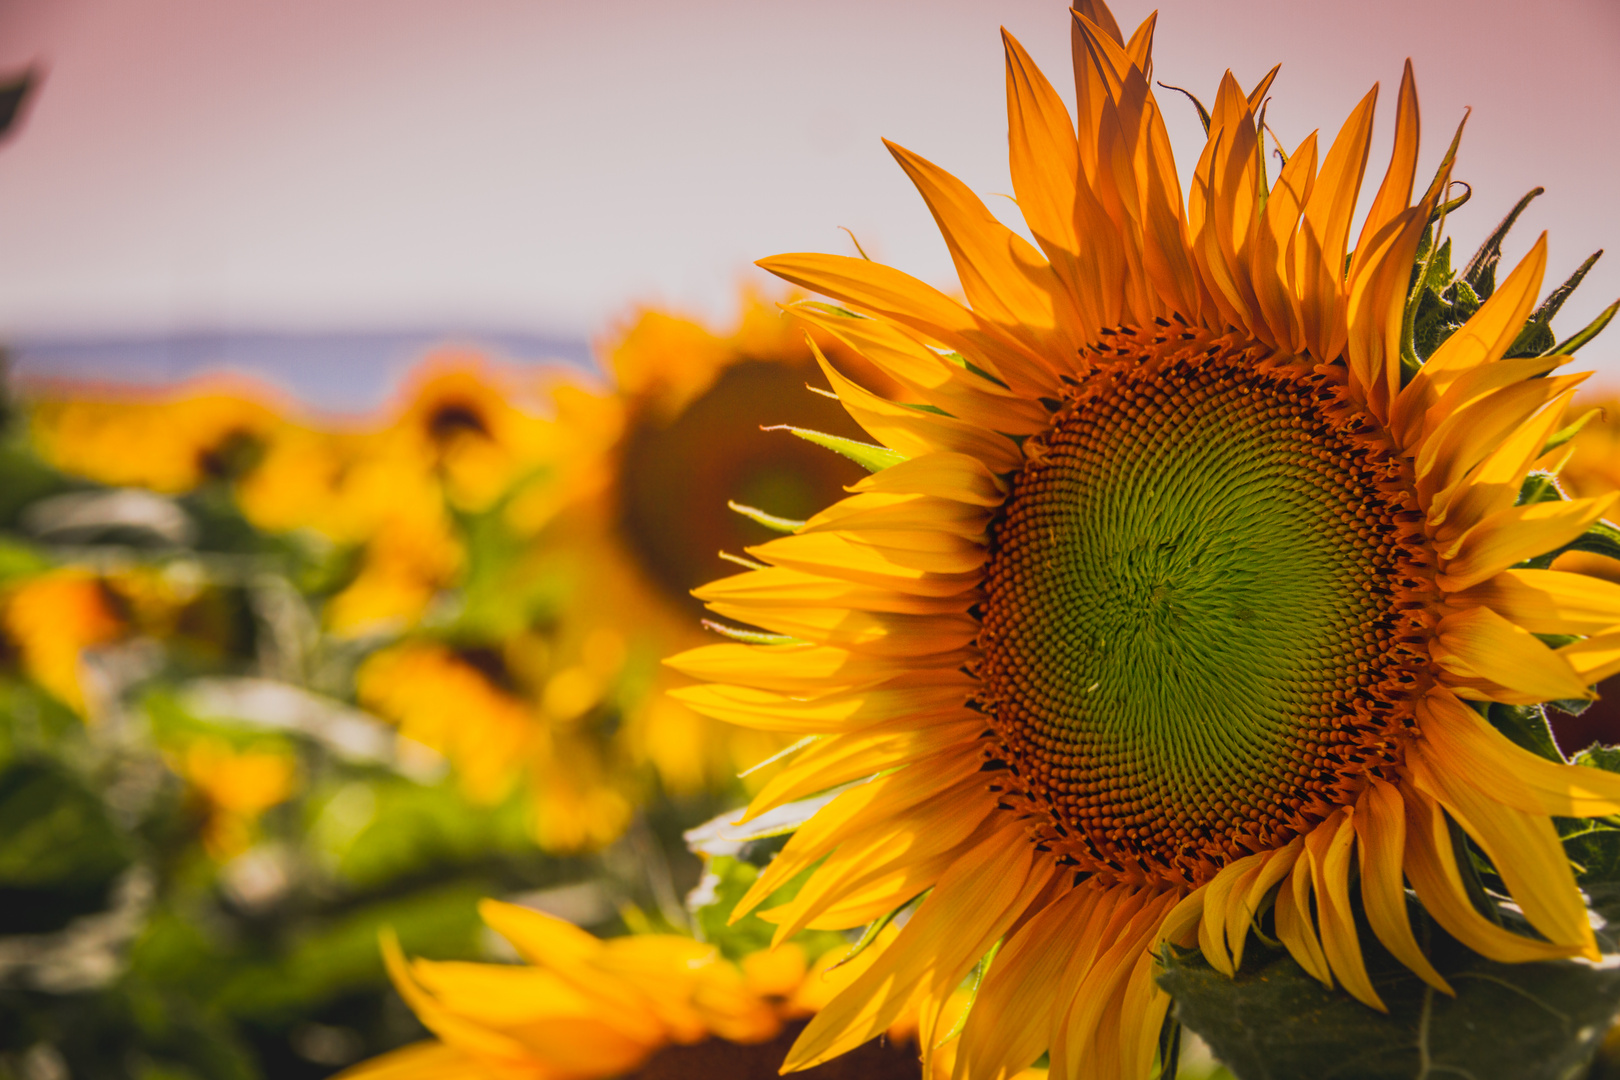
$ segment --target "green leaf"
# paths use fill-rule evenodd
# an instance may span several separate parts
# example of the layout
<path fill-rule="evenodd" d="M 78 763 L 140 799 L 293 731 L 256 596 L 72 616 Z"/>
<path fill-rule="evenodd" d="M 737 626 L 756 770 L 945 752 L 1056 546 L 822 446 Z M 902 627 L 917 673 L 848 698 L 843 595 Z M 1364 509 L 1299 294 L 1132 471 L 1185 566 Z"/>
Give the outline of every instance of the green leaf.
<path fill-rule="evenodd" d="M 904 455 L 889 448 L 788 425 L 778 425 L 762 429 L 767 431 L 785 430 L 802 439 L 831 450 L 857 463 L 870 472 L 877 472 L 906 460 Z"/>
<path fill-rule="evenodd" d="M 1496 729 L 1517 745 L 1544 758 L 1561 763 L 1565 760 L 1554 740 L 1545 715 L 1540 706 L 1517 706 L 1491 702 L 1486 712 L 1487 719 Z"/>
<path fill-rule="evenodd" d="M 1590 527 L 1586 533 L 1558 551 L 1579 551 L 1602 555 L 1611 558 L 1620 559 L 1620 528 L 1606 521 L 1599 521 Z"/>
<path fill-rule="evenodd" d="M 1592 420 L 1603 415 L 1604 409 L 1594 408 L 1587 411 L 1574 421 L 1552 435 L 1542 449 L 1540 456 L 1568 443 Z M 1549 482 L 1553 482 L 1550 474 L 1531 474 L 1547 476 Z"/>
<path fill-rule="evenodd" d="M 1431 989 L 1381 948 L 1364 928 L 1361 937 L 1371 981 L 1390 1012 L 1383 1014 L 1317 982 L 1282 951 L 1261 947 L 1247 954 L 1240 974 L 1232 980 L 1211 968 L 1197 951 L 1169 952 L 1159 982 L 1175 999 L 1178 1019 L 1206 1042 L 1240 1080 L 1412 1080 L 1423 1078 L 1562 1080 L 1583 1075 L 1620 1007 L 1620 969 L 1569 961 L 1505 965 L 1479 958 L 1432 926 L 1420 911 L 1413 911 L 1421 940 L 1428 937 L 1430 958 L 1458 993 L 1454 999 Z"/>
<path fill-rule="evenodd" d="M 46 762 L 18 761 L 0 773 L 0 933 L 35 933 L 58 929 L 76 916 L 103 909 L 117 877 L 130 865 L 132 858 L 127 840 L 115 826 L 101 800 L 64 769 Z"/>
<path fill-rule="evenodd" d="M 1574 865 L 1578 882 L 1590 891 L 1597 887 L 1620 888 L 1620 822 L 1615 819 L 1577 819 L 1555 818 L 1555 823 L 1568 856 Z M 1620 773 L 1620 748 L 1594 745 L 1574 755 L 1573 764 Z M 1602 894 L 1593 892 L 1594 907 L 1609 908 L 1604 912 L 1611 923 L 1620 922 L 1620 910 L 1615 910 L 1615 905 L 1605 903 Z"/>
<path fill-rule="evenodd" d="M 1191 102 L 1207 136 L 1211 126 L 1211 115 L 1200 99 L 1186 89 L 1159 81 L 1158 85 L 1165 89 L 1174 91 L 1182 94 Z"/>
<path fill-rule="evenodd" d="M 1522 484 L 1516 505 L 1523 505 L 1546 502 L 1564 501 L 1565 497 L 1552 474 L 1539 472 L 1529 474 Z"/>

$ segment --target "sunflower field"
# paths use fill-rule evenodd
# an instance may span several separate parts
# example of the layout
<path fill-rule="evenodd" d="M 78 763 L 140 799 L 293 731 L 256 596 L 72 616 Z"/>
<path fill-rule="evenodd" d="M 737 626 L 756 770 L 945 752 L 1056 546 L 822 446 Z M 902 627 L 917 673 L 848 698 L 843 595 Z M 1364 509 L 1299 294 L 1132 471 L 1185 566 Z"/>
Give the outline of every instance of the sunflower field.
<path fill-rule="evenodd" d="M 595 367 L 507 362 L 449 346 L 422 358 L 389 406 L 363 416 L 320 412 L 248 377 L 220 375 L 143 388 L 51 378 L 11 379 L 0 407 L 0 1079 L 753 1080 L 797 1071 L 815 1080 L 1414 1080 L 1620 1077 L 1620 398 L 1587 371 L 1617 304 L 1582 328 L 1556 318 L 1598 256 L 1551 280 L 1545 234 L 1511 265 L 1502 246 L 1536 190 L 1487 229 L 1454 169 L 1460 127 L 1433 178 L 1418 175 L 1420 108 L 1412 64 L 1392 98 L 1392 157 L 1369 161 L 1376 86 L 1341 125 L 1283 147 L 1264 120 L 1272 80 L 1155 96 L 1152 16 L 1128 35 L 1102 0 L 1080 0 L 1066 17 L 1075 60 L 1073 105 L 1004 31 L 1014 230 L 940 165 L 890 143 L 947 244 L 958 278 L 945 292 L 855 252 L 765 257 L 779 290 L 745 292 L 732 326 L 638 307 L 598 339 Z M 1206 135 L 1184 191 L 1160 107 L 1196 110 Z M 1456 234 L 1485 237 L 1466 259 Z"/>

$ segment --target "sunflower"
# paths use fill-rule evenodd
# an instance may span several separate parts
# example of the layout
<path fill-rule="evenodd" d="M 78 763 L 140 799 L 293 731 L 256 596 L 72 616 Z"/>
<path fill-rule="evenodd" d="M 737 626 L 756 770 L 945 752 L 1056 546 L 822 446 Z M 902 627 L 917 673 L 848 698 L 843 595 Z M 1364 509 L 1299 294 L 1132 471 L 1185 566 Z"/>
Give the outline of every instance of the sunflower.
<path fill-rule="evenodd" d="M 81 716 L 90 716 L 83 676 L 83 654 L 88 650 L 118 641 L 130 633 L 130 611 L 103 578 L 80 568 L 55 569 L 9 588 L 0 600 L 0 626 L 16 652 L 20 668 L 33 680 Z"/>
<path fill-rule="evenodd" d="M 241 644 L 234 633 L 227 599 L 219 592 L 149 568 L 135 567 L 99 572 L 80 566 L 62 566 L 8 584 L 0 593 L 0 634 L 13 650 L 23 673 L 85 719 L 96 718 L 95 683 L 86 679 L 85 654 L 143 636 L 189 651 L 193 658 L 211 659 Z"/>
<path fill-rule="evenodd" d="M 506 798 L 520 778 L 527 777 L 525 792 L 531 806 L 535 839 L 547 851 L 574 851 L 602 846 L 619 837 L 630 820 L 632 803 L 626 773 L 590 735 L 556 719 L 556 707 L 546 712 L 544 698 L 539 704 L 524 660 L 535 644 L 528 635 L 517 635 L 497 647 L 455 648 L 441 641 L 410 640 L 370 655 L 357 672 L 356 689 L 360 704 L 397 724 L 401 735 L 444 755 L 453 764 L 463 792 L 474 802 L 489 805 Z"/>
<path fill-rule="evenodd" d="M 289 799 L 294 793 L 296 769 L 292 753 L 271 743 L 240 749 L 234 748 L 222 738 L 199 737 L 171 757 L 176 770 L 186 781 L 200 810 L 202 844 L 212 858 L 222 861 L 243 853 L 253 842 L 259 819 L 265 811 Z"/>
<path fill-rule="evenodd" d="M 785 1066 L 807 1069 L 865 1042 L 912 1008 L 936 1045 L 936 1013 L 968 972 L 996 950 L 959 1040 L 958 1076 L 1004 1078 L 1048 1053 L 1054 1077 L 1153 1075 L 1169 999 L 1153 981 L 1160 945 L 1196 946 L 1226 974 L 1239 967 L 1251 920 L 1274 895 L 1274 932 L 1308 973 L 1382 1009 L 1365 969 L 1356 907 L 1385 948 L 1438 990 L 1451 990 L 1414 940 L 1404 883 L 1445 931 L 1499 962 L 1598 955 L 1581 897 L 1551 820 L 1620 812 L 1620 776 L 1542 759 L 1507 741 L 1482 715 L 1489 704 L 1590 698 L 1590 686 L 1620 668 L 1620 588 L 1582 575 L 1523 565 L 1583 535 L 1618 496 L 1519 501 L 1582 377 L 1555 374 L 1568 355 L 1503 358 L 1532 310 L 1546 264 L 1545 237 L 1424 362 L 1408 352 L 1407 297 L 1418 252 L 1430 252 L 1452 160 L 1413 202 L 1419 111 L 1409 64 L 1398 93 L 1393 156 L 1351 252 L 1351 224 L 1367 158 L 1376 86 L 1322 154 L 1312 133 L 1268 183 L 1257 115 L 1276 71 L 1249 93 L 1223 78 L 1186 204 L 1149 78 L 1152 17 L 1127 40 L 1100 0 L 1072 12 L 1077 118 L 1012 37 L 1005 36 L 1013 186 L 1034 246 L 998 221 L 960 181 L 913 153 L 890 146 L 945 234 L 968 305 L 874 261 L 812 254 L 779 255 L 761 266 L 838 304 L 797 304 L 797 314 L 907 387 L 905 405 L 881 399 L 823 362 L 841 402 L 872 436 L 871 474 L 792 534 L 748 550 L 761 567 L 697 590 L 719 617 L 758 627 L 776 639 L 706 645 L 670 662 L 705 683 L 677 695 L 711 717 L 813 739 L 753 800 L 748 815 L 850 783 L 807 820 L 736 909 L 743 914 L 796 874 L 814 868 L 795 900 L 770 912 L 781 934 L 867 925 L 922 897 L 892 945 L 805 1028 Z M 1513 933 L 1477 912 L 1463 889 L 1453 824 L 1488 858 L 1540 938 Z"/>
<path fill-rule="evenodd" d="M 652 767 L 668 788 L 685 793 L 729 778 L 741 763 L 779 748 L 779 742 L 758 732 L 725 731 L 665 696 L 656 659 L 701 640 L 701 607 L 689 593 L 725 565 L 721 560 L 805 518 L 861 475 L 860 467 L 792 435 L 810 428 L 846 439 L 862 435 L 836 403 L 805 389 L 819 373 L 802 328 L 796 328 L 758 294 L 744 293 L 738 323 L 722 332 L 662 310 L 639 310 L 600 347 L 610 379 L 604 386 L 565 380 L 553 390 L 558 429 L 575 454 L 558 476 L 511 503 L 513 519 L 547 529 L 536 555 L 579 586 L 563 599 L 556 637 L 556 686 L 547 694 L 576 714 L 616 697 L 627 712 L 623 739 L 635 758 Z M 825 347 L 849 365 L 860 365 L 882 390 L 888 380 L 828 336 Z M 591 652 L 618 654 L 624 665 L 617 676 L 589 663 Z M 761 419 L 790 430 L 761 431 Z M 753 508 L 772 506 L 774 518 Z"/>
<path fill-rule="evenodd" d="M 674 934 L 645 934 L 601 940 L 565 922 L 527 908 L 486 900 L 479 909 L 486 923 L 514 946 L 525 965 L 406 961 L 393 939 L 384 939 L 385 956 L 396 988 L 436 1038 L 360 1064 L 343 1075 L 344 1080 L 410 1080 L 451 1077 L 479 1080 L 538 1077 L 547 1080 L 676 1080 L 705 1077 L 758 1080 L 775 1077 L 792 1038 L 827 1000 L 864 968 L 862 956 L 836 969 L 837 951 L 812 958 L 797 942 L 743 957 L 739 964 L 722 958 L 714 947 Z M 915 1023 L 902 1020 L 889 1029 L 890 1039 L 813 1074 L 825 1080 L 903 1080 L 920 1077 Z"/>
<path fill-rule="evenodd" d="M 213 377 L 192 381 L 159 393 L 139 393 L 128 389 L 96 391 L 67 384 L 45 383 L 34 388 L 30 410 L 31 435 L 43 458 L 64 471 L 110 485 L 143 487 L 166 494 L 183 494 L 210 480 L 232 479 L 251 468 L 262 451 L 265 440 L 281 422 L 274 395 L 267 387 L 244 380 Z"/>

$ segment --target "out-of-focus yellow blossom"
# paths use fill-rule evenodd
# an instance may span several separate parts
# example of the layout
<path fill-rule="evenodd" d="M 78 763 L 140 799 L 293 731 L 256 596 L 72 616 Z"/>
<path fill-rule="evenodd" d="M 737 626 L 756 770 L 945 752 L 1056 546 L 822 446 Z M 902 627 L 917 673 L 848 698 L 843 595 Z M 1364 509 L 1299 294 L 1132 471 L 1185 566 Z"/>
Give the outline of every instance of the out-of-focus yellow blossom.
<path fill-rule="evenodd" d="M 788 1047 L 807 1019 L 871 963 L 876 947 L 837 968 L 837 951 L 812 959 L 797 942 L 747 956 L 739 965 L 723 959 L 715 948 L 681 936 L 648 934 L 601 940 L 565 922 L 525 908 L 486 900 L 481 908 L 484 921 L 514 945 L 525 965 L 406 961 L 394 940 L 384 942 L 390 972 L 399 991 L 436 1038 L 365 1062 L 343 1074 L 344 1080 L 601 1080 L 608 1078 L 763 1080 L 776 1077 Z M 907 1080 L 923 1076 L 914 1018 L 843 1059 L 803 1074 L 811 1080 Z M 934 1057 L 930 1073 L 937 1080 L 949 1077 L 953 1056 L 948 1047 Z M 1019 1080 L 1045 1075 L 1031 1071 Z"/>
<path fill-rule="evenodd" d="M 454 650 L 437 642 L 411 642 L 379 651 L 363 663 L 356 680 L 360 703 L 398 725 L 401 734 L 449 758 L 469 799 L 489 804 L 508 796 L 515 781 L 524 777 L 537 841 L 548 850 L 571 851 L 596 847 L 615 839 L 629 822 L 631 802 L 624 770 L 603 759 L 607 749 L 588 733 L 551 719 L 531 702 L 555 696 L 556 678 L 538 695 L 518 682 L 513 670 L 519 668 L 493 649 Z M 522 640 L 508 645 L 521 650 Z"/>
<path fill-rule="evenodd" d="M 237 751 L 221 739 L 199 737 L 174 757 L 176 767 L 204 808 L 202 839 L 207 854 L 218 860 L 226 860 L 248 849 L 255 836 L 259 819 L 266 810 L 287 800 L 294 792 L 296 768 L 292 755 L 284 750 L 269 746 Z"/>
<path fill-rule="evenodd" d="M 229 479 L 247 470 L 280 420 L 272 390 L 242 380 L 213 377 L 190 382 L 155 395 L 48 385 L 35 390 L 32 412 L 32 435 L 43 456 L 61 470 L 111 485 L 143 487 L 166 494 L 186 493 L 208 479 Z"/>
<path fill-rule="evenodd" d="M 552 464 L 564 447 L 559 442 L 555 428 L 538 413 L 543 403 L 535 393 L 535 380 L 501 368 L 475 353 L 446 351 L 430 357 L 419 370 L 387 435 L 394 451 L 420 461 L 428 474 L 438 476 L 452 505 L 472 512 L 486 509 L 528 475 Z"/>
<path fill-rule="evenodd" d="M 0 616 L 6 636 L 15 646 L 24 673 L 79 714 L 86 715 L 85 691 L 80 677 L 83 651 L 118 640 L 130 630 L 128 609 L 100 576 L 79 568 L 64 568 L 33 578 L 14 587 L 4 596 Z"/>
<path fill-rule="evenodd" d="M 1559 473 L 1561 485 L 1574 497 L 1591 497 L 1620 489 L 1620 398 L 1611 393 L 1601 393 L 1581 398 L 1571 413 L 1585 417 L 1586 413 L 1595 410 L 1569 443 L 1569 458 Z"/>
<path fill-rule="evenodd" d="M 1569 457 L 1559 473 L 1560 483 L 1571 496 L 1582 498 L 1599 496 L 1620 489 L 1620 397 L 1602 392 L 1581 399 L 1586 410 L 1597 409 L 1602 411 L 1590 418 L 1570 442 L 1568 450 Z M 1556 569 L 1620 581 L 1620 562 L 1595 554 L 1569 551 L 1554 562 Z"/>
<path fill-rule="evenodd" d="M 361 704 L 396 724 L 401 735 L 443 754 L 454 765 L 463 788 L 471 799 L 490 804 L 508 795 L 536 726 L 523 702 L 508 691 L 495 686 L 469 655 L 460 655 L 437 643 L 413 642 L 377 651 L 361 667 L 356 677 L 357 696 Z"/>
<path fill-rule="evenodd" d="M 641 670 L 639 692 L 618 702 L 626 711 L 622 736 L 634 758 L 653 767 L 669 789 L 686 792 L 729 777 L 777 748 L 773 737 L 715 724 L 663 695 L 665 677 L 649 660 L 702 640 L 701 608 L 687 592 L 724 568 L 721 551 L 737 556 L 774 533 L 727 507 L 731 500 L 789 519 L 806 517 L 865 473 L 861 468 L 783 430 L 761 431 L 762 421 L 866 440 L 836 403 L 811 392 L 805 384 L 821 381 L 802 326 L 793 326 L 762 296 L 747 293 L 737 325 L 720 334 L 693 320 L 648 308 L 637 313 L 601 346 L 611 382 L 594 389 L 583 379 L 553 390 L 557 429 L 576 453 L 569 472 L 552 491 L 539 484 L 535 498 L 553 499 L 544 516 L 553 519 L 536 552 L 575 584 L 557 625 L 556 660 L 560 673 L 586 666 L 590 646 L 607 636 L 621 643 L 628 675 Z M 831 340 L 824 348 L 870 376 L 881 392 L 889 383 Z M 607 677 L 591 684 L 600 699 L 624 683 Z M 586 681 L 578 678 L 565 696 L 580 710 Z M 515 517 L 525 508 L 521 498 L 512 504 Z"/>

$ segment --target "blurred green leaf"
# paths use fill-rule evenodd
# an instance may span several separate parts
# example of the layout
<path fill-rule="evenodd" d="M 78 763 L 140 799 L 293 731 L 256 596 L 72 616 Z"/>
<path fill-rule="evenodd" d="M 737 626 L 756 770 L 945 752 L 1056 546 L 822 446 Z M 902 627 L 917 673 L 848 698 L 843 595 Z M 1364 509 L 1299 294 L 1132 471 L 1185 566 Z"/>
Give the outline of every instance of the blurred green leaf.
<path fill-rule="evenodd" d="M 34 933 L 60 928 L 76 916 L 103 908 L 114 881 L 132 862 L 128 841 L 113 823 L 101 801 L 64 769 L 45 761 L 17 761 L 0 773 L 0 933 Z"/>
<path fill-rule="evenodd" d="M 703 879 L 688 901 L 697 938 L 718 946 L 724 955 L 733 960 L 769 948 L 776 926 L 759 917 L 758 912 L 792 900 L 812 871 L 808 870 L 791 880 L 752 912 L 734 923 L 730 923 L 731 913 L 761 873 L 761 868 L 737 857 L 722 855 L 708 858 Z M 814 956 L 847 944 L 842 935 L 827 931 L 805 931 L 795 937 Z"/>

